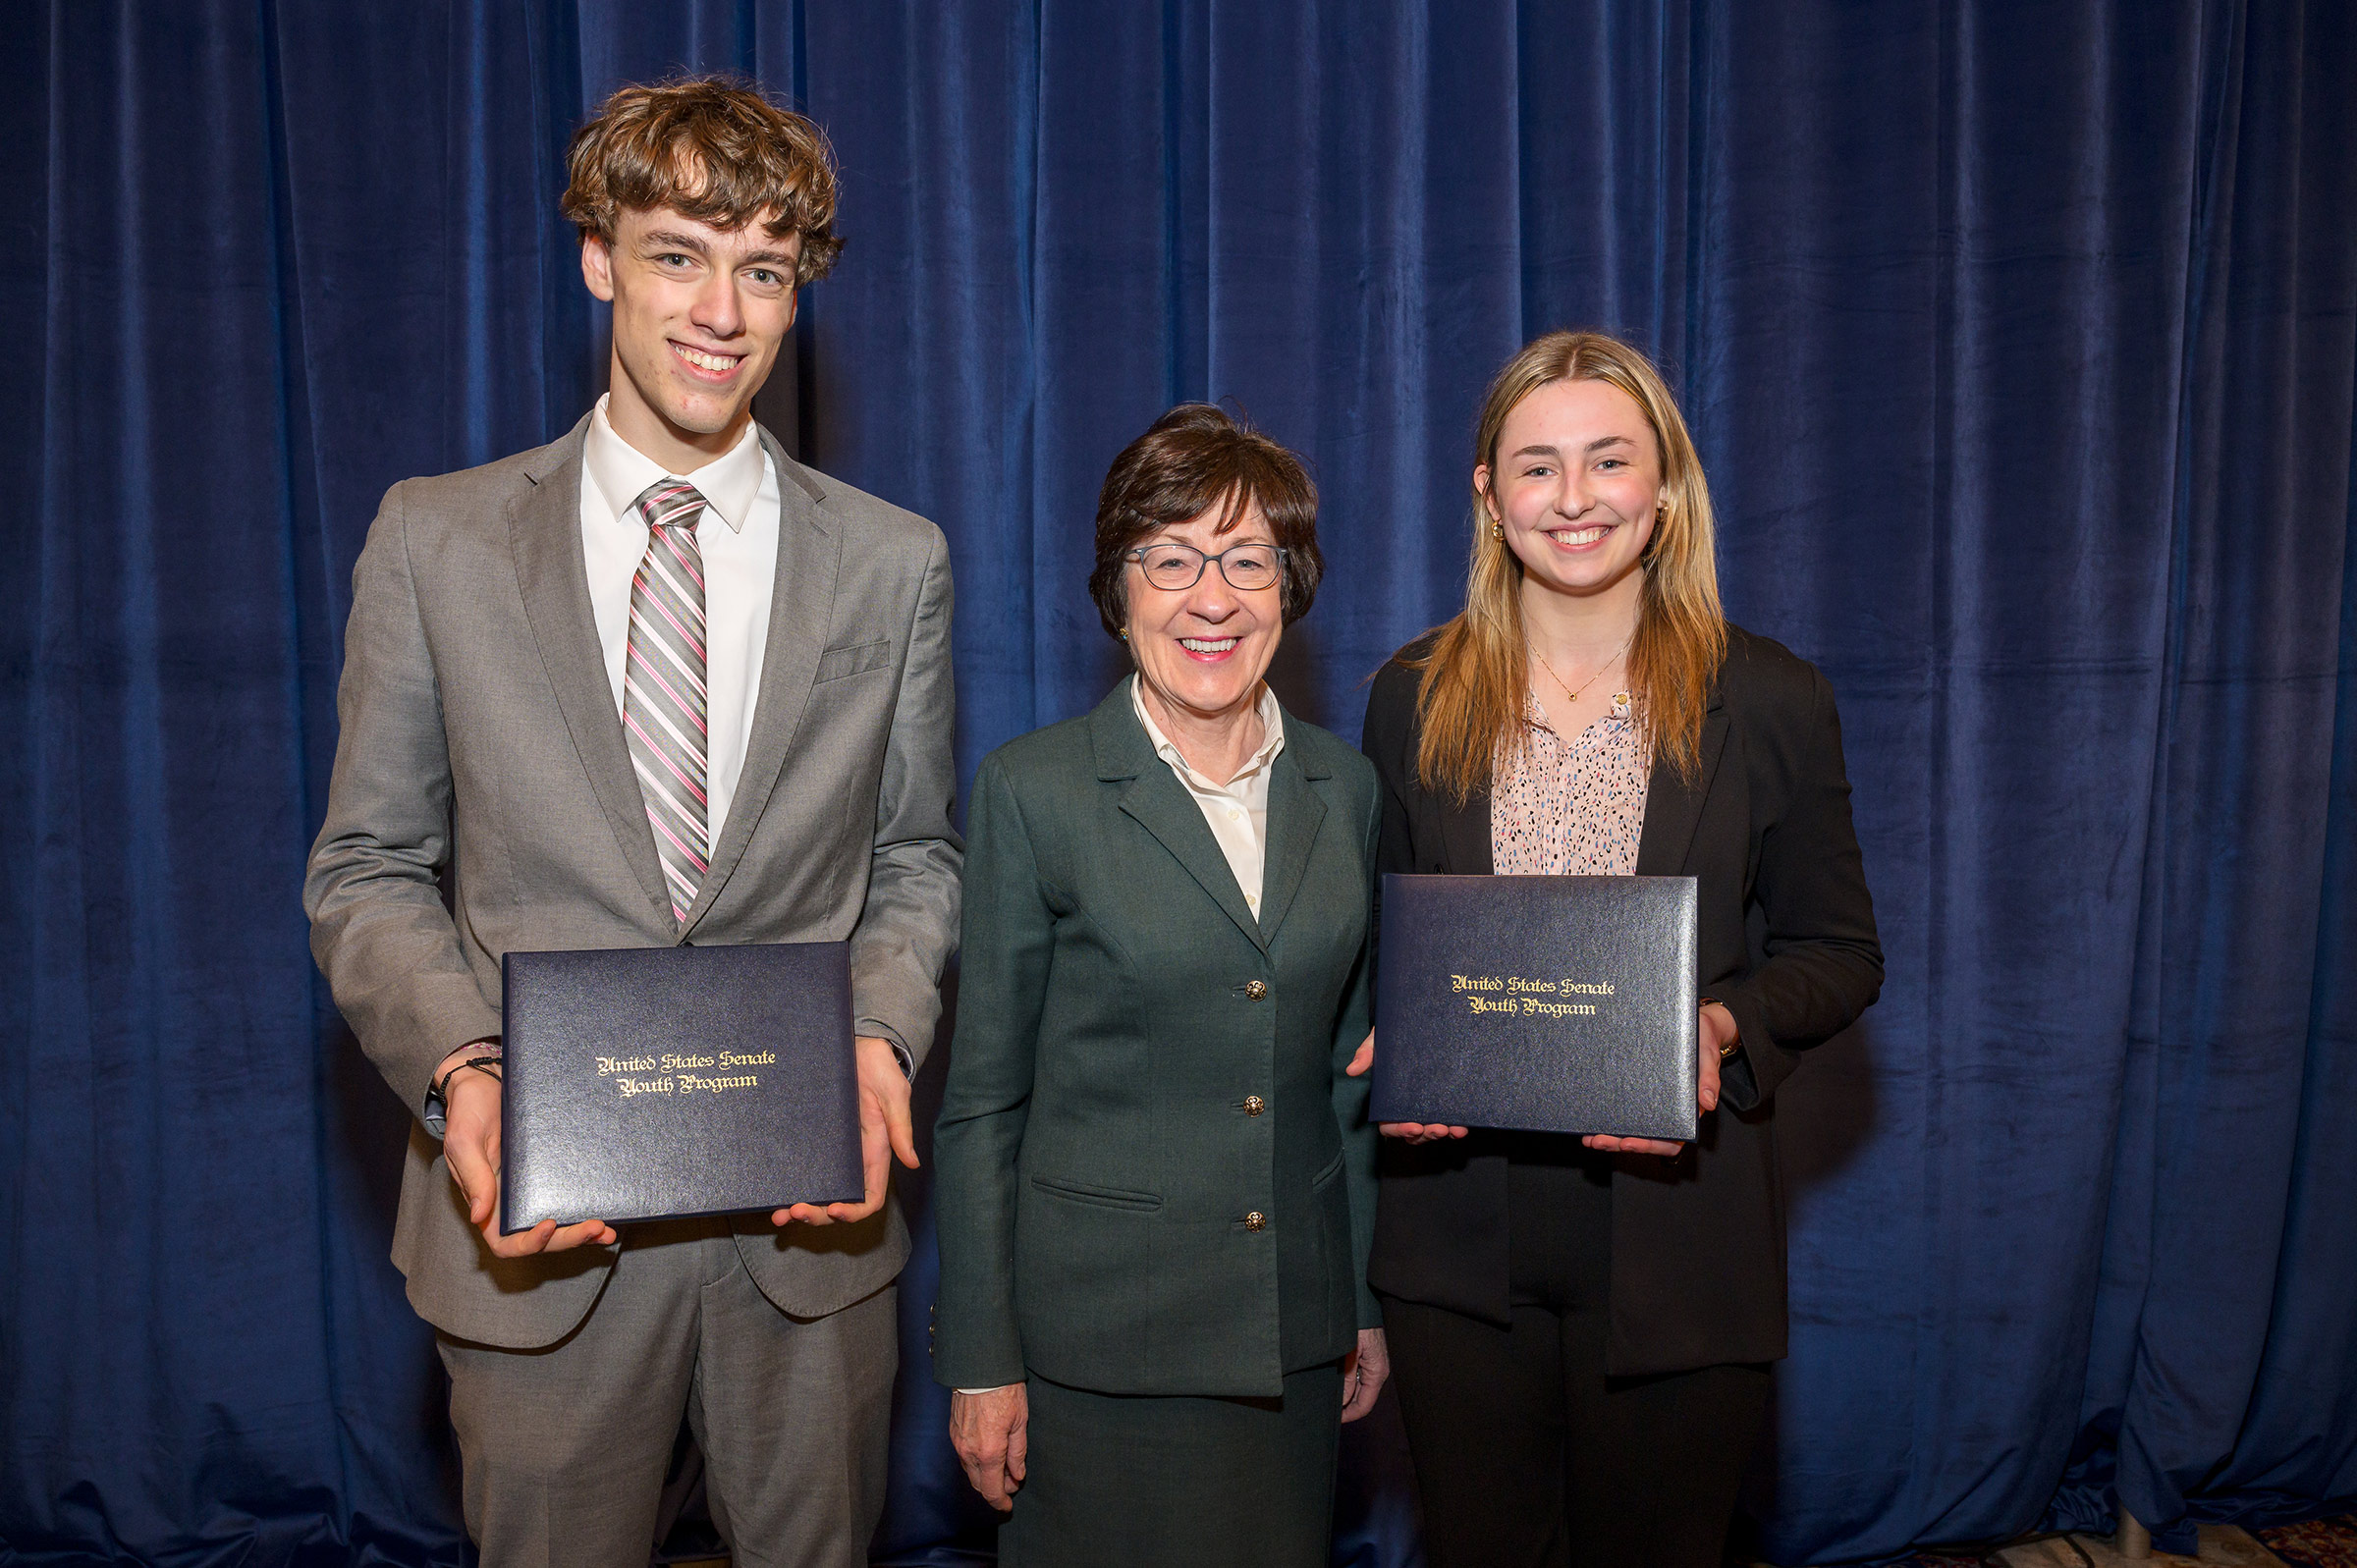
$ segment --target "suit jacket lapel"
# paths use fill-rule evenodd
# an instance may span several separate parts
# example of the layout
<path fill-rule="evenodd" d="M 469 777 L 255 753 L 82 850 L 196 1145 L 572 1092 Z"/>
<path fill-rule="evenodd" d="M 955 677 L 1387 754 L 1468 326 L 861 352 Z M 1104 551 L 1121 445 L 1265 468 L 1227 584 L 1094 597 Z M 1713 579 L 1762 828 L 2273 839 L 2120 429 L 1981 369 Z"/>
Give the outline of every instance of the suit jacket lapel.
<path fill-rule="evenodd" d="M 1302 883 L 1327 807 L 1320 793 L 1308 783 L 1310 777 L 1289 740 L 1288 746 L 1272 761 L 1269 786 L 1260 928 L 1264 947 L 1273 941 Z"/>
<path fill-rule="evenodd" d="M 1705 719 L 1696 779 L 1691 784 L 1681 779 L 1665 758 L 1657 758 L 1652 767 L 1635 872 L 1639 875 L 1683 875 L 1687 856 L 1723 751 L 1727 723 L 1722 703 L 1715 691 Z"/>
<path fill-rule="evenodd" d="M 1195 801 L 1154 750 L 1130 708 L 1129 688 L 1124 680 L 1091 714 L 1090 723 L 1100 781 L 1123 784 L 1119 807 L 1150 833 L 1248 938 L 1265 949 L 1267 943 L 1219 845 Z"/>
<path fill-rule="evenodd" d="M 814 479 L 789 458 L 765 427 L 759 436 L 779 479 L 781 511 L 773 592 L 752 728 L 737 785 L 706 874 L 681 930 L 685 938 L 712 906 L 744 853 L 806 711 L 819 662 L 829 634 L 841 562 L 841 526 L 820 504 L 824 494 Z"/>
<path fill-rule="evenodd" d="M 670 907 L 653 837 L 615 703 L 588 595 L 579 511 L 581 457 L 588 420 L 585 416 L 568 435 L 550 446 L 525 471 L 528 486 L 509 503 L 507 520 L 521 594 L 535 640 L 570 732 L 594 793 L 627 861 L 649 899 L 669 923 Z"/>

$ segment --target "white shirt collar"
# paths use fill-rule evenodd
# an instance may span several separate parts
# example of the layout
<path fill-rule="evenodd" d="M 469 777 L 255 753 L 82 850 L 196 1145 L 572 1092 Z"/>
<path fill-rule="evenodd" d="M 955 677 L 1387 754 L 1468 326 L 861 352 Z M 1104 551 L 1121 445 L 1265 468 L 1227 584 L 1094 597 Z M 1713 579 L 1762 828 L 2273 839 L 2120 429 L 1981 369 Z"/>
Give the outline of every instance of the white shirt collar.
<path fill-rule="evenodd" d="M 1232 791 L 1268 766 L 1284 748 L 1285 739 L 1282 709 L 1266 681 L 1261 682 L 1256 711 L 1264 727 L 1264 740 L 1227 784 L 1218 784 L 1188 765 L 1178 747 L 1161 730 L 1142 701 L 1141 678 L 1133 675 L 1131 681 L 1132 707 L 1158 756 L 1194 786 L 1202 790 Z"/>
<path fill-rule="evenodd" d="M 608 414 L 609 394 L 598 399 L 584 443 L 584 472 L 617 519 L 623 518 L 646 487 L 668 476 L 691 483 L 704 498 L 708 512 L 719 516 L 733 531 L 741 532 L 757 500 L 766 460 L 756 426 L 749 422 L 739 442 L 729 452 L 685 474 L 673 474 L 635 449 L 613 429 Z"/>

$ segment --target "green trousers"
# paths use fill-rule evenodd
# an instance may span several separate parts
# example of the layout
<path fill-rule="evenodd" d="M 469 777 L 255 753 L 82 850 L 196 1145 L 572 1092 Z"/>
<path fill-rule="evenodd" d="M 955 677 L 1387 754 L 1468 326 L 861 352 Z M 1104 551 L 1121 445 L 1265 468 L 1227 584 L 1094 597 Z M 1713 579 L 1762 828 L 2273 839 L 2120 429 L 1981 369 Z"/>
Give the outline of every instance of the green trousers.
<path fill-rule="evenodd" d="M 1341 1368 L 1331 1364 L 1288 1376 L 1279 1398 L 1108 1395 L 1030 1378 L 1027 1474 L 1000 1539 L 1002 1568 L 1325 1568 L 1331 1557 L 1333 1496 L 1342 1396 Z"/>

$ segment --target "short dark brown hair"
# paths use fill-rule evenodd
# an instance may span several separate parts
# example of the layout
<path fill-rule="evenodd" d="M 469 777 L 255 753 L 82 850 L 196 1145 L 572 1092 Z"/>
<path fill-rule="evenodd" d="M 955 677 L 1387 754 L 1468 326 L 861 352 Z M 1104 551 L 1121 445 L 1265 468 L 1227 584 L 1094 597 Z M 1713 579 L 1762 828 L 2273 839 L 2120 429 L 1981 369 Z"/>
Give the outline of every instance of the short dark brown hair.
<path fill-rule="evenodd" d="M 1281 618 L 1288 625 L 1309 612 L 1323 569 L 1316 536 L 1317 491 L 1298 456 L 1215 406 L 1191 402 L 1170 409 L 1115 459 L 1100 493 L 1090 589 L 1108 634 L 1119 636 L 1126 622 L 1124 571 L 1126 553 L 1160 529 L 1188 521 L 1217 507 L 1226 508 L 1216 531 L 1227 533 L 1242 521 L 1249 507 L 1256 504 L 1286 555 L 1281 583 Z"/>
<path fill-rule="evenodd" d="M 568 151 L 569 184 L 561 209 L 583 237 L 613 242 L 620 210 L 669 207 L 689 218 L 734 230 L 760 219 L 773 239 L 799 234 L 796 284 L 812 283 L 829 272 L 843 245 L 834 230 L 839 183 L 826 135 L 808 118 L 771 102 L 749 84 L 722 76 L 621 87 L 575 135 Z"/>

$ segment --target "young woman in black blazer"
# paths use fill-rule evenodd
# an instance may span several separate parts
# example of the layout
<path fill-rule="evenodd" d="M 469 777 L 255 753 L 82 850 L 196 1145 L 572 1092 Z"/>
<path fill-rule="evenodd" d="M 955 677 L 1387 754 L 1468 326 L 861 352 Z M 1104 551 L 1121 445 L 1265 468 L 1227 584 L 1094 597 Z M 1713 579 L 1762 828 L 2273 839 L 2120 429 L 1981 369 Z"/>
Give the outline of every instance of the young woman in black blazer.
<path fill-rule="evenodd" d="M 1691 875 L 1699 881 L 1700 1112 L 1694 1145 L 1388 1124 L 1370 1280 L 1381 1297 L 1435 1568 L 1581 1564 L 1719 1565 L 1738 1484 L 1768 1412 L 1769 1364 L 1786 1353 L 1784 1223 L 1775 1146 L 1773 1092 L 1813 1047 L 1856 1019 L 1878 995 L 1883 963 L 1852 823 L 1834 697 L 1812 665 L 1721 618 L 1709 496 L 1687 431 L 1659 372 L 1634 349 L 1603 335 L 1556 333 L 1528 345 L 1493 382 L 1476 436 L 1473 551 L 1465 612 L 1397 654 L 1374 680 L 1363 739 L 1383 784 L 1380 871 L 1491 874 L 1500 849 L 1515 870 Z"/>

